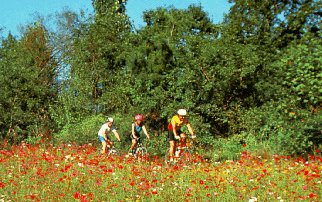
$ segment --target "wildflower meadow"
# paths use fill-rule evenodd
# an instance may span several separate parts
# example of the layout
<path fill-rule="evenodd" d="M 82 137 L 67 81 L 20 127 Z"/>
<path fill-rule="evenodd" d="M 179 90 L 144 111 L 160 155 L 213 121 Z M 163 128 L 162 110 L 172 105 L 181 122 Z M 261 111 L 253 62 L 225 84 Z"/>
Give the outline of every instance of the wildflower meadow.
<path fill-rule="evenodd" d="M 157 156 L 152 156 L 147 160 L 139 161 L 133 158 L 128 158 L 124 153 L 116 156 L 103 156 L 98 154 L 96 146 L 88 145 L 79 146 L 69 145 L 33 145 L 23 144 L 18 146 L 9 147 L 3 146 L 0 152 L 0 201 L 321 201 L 322 188 L 321 181 L 322 159 L 320 151 L 306 159 L 275 155 L 267 158 L 259 156 L 254 156 L 245 149 L 240 155 L 239 159 L 234 161 L 228 160 L 222 162 L 196 161 L 189 166 L 176 164 L 169 166 L 165 165 L 162 158 Z"/>

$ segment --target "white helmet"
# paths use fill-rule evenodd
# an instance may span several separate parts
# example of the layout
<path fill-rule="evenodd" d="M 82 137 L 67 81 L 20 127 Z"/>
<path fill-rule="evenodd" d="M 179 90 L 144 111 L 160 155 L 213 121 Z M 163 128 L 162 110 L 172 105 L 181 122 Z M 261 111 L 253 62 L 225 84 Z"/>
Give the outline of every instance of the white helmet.
<path fill-rule="evenodd" d="M 177 111 L 178 115 L 182 116 L 186 116 L 187 114 L 187 113 L 186 109 L 180 109 Z"/>
<path fill-rule="evenodd" d="M 112 117 L 108 117 L 108 120 L 106 121 L 113 123 L 113 121 L 114 121 Z"/>

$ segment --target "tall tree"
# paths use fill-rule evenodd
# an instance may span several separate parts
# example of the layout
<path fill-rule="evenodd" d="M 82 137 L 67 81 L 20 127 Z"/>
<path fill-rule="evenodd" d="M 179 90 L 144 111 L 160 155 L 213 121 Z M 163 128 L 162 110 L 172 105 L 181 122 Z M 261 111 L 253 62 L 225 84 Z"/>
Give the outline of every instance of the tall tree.
<path fill-rule="evenodd" d="M 87 102 L 84 97 L 79 96 L 78 88 L 86 87 L 81 79 L 78 78 L 74 72 L 76 68 L 73 68 L 72 65 L 77 59 L 75 44 L 79 43 L 88 33 L 89 26 L 93 23 L 93 19 L 91 15 L 87 15 L 81 11 L 79 13 L 68 10 L 56 14 L 55 22 L 56 30 L 50 33 L 51 44 L 53 44 L 54 50 L 54 57 L 58 62 L 59 66 L 58 83 L 58 94 L 56 103 L 51 103 L 50 108 L 51 115 L 58 128 L 55 128 L 59 131 L 65 126 L 79 121 L 90 113 L 90 109 L 85 107 Z"/>
<path fill-rule="evenodd" d="M 54 86 L 55 84 L 57 63 L 52 59 L 52 49 L 48 43 L 47 33 L 44 27 L 38 23 L 34 25 L 30 25 L 20 40 L 16 40 L 10 34 L 7 39 L 2 41 L 1 58 L 0 66 L 1 72 L 1 90 L 3 94 L 1 101 L 1 110 L 4 115 L 1 121 L 2 128 L 7 132 L 2 131 L 2 136 L 11 138 L 13 137 L 14 141 L 23 139 L 30 135 L 32 136 L 42 134 L 49 130 L 51 123 L 48 110 L 49 103 L 55 99 L 56 94 Z"/>
<path fill-rule="evenodd" d="M 131 45 L 127 52 L 127 58 L 126 63 L 128 74 L 131 79 L 132 90 L 129 93 L 134 106 L 146 112 L 151 112 L 151 117 L 158 117 L 160 123 L 165 124 L 164 121 L 175 112 L 178 107 L 185 107 L 194 111 L 198 102 L 195 102 L 201 86 L 200 76 L 203 77 L 202 69 L 196 61 L 197 55 L 205 41 L 214 40 L 217 36 L 217 32 L 216 28 L 211 22 L 206 13 L 198 6 L 193 5 L 186 10 L 181 10 L 173 8 L 161 8 L 154 10 L 146 11 L 143 16 L 147 26 L 137 32 L 131 41 Z"/>
<path fill-rule="evenodd" d="M 67 94 L 70 97 L 66 100 L 74 99 L 75 104 L 73 113 L 78 113 L 80 117 L 99 112 L 104 112 L 108 111 L 110 113 L 117 108 L 125 108 L 122 103 L 123 99 L 116 90 L 118 79 L 117 75 L 119 69 L 123 68 L 122 55 L 124 43 L 120 43 L 126 40 L 126 36 L 130 31 L 131 28 L 124 9 L 120 9 L 125 6 L 126 1 L 98 0 L 93 2 L 93 6 L 95 10 L 95 15 L 93 20 L 78 27 L 73 32 L 77 37 L 73 39 L 72 48 L 69 52 L 70 56 L 68 61 L 69 67 L 69 76 Z"/>

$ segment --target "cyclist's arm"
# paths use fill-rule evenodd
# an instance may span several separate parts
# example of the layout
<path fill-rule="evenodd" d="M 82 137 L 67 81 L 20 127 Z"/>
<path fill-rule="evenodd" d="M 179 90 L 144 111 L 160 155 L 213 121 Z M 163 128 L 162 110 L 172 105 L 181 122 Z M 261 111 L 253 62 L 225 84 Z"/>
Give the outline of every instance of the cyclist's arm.
<path fill-rule="evenodd" d="M 179 138 L 177 137 L 181 138 L 180 137 L 177 133 L 176 126 L 174 123 L 170 123 L 172 124 L 172 127 L 175 138 Z"/>
<path fill-rule="evenodd" d="M 144 133 L 147 137 L 149 140 L 150 138 L 150 137 L 147 131 L 145 126 L 143 124 L 142 129 Z"/>
<path fill-rule="evenodd" d="M 135 134 L 135 123 L 132 123 L 132 135 L 136 140 L 137 136 Z"/>
<path fill-rule="evenodd" d="M 187 127 L 191 136 L 194 137 L 195 137 L 194 131 L 191 124 L 189 123 L 187 123 Z"/>
<path fill-rule="evenodd" d="M 106 142 L 107 140 L 107 134 L 105 130 L 103 133 L 103 137 Z"/>
<path fill-rule="evenodd" d="M 122 141 L 120 139 L 120 136 L 118 132 L 116 131 L 118 130 L 113 130 L 113 132 L 118 141 Z"/>

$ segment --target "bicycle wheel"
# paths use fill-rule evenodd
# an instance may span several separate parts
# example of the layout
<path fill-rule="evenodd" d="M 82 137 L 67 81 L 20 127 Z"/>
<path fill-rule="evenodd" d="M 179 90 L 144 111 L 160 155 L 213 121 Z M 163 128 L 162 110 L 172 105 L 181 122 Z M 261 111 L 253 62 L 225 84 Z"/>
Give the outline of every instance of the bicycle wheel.
<path fill-rule="evenodd" d="M 164 161 L 165 165 L 168 165 L 166 166 L 170 165 L 170 153 L 169 155 L 170 150 L 168 149 L 166 152 L 164 157 Z"/>
<path fill-rule="evenodd" d="M 164 159 L 165 166 L 166 164 L 167 166 L 177 164 L 180 160 L 180 156 L 177 156 L 176 154 L 178 151 L 176 148 L 175 153 L 175 155 L 174 153 L 173 159 L 174 160 L 170 161 L 170 149 L 168 149 L 165 154 Z"/>
<path fill-rule="evenodd" d="M 102 156 L 106 155 L 106 157 L 109 153 L 108 148 L 106 148 L 105 153 L 102 153 L 102 148 L 98 148 L 100 149 L 97 149 L 97 154 L 98 156 Z"/>
<path fill-rule="evenodd" d="M 193 157 L 190 150 L 187 148 L 185 148 L 180 155 L 180 157 L 178 163 L 185 165 L 191 165 L 193 161 Z"/>
<path fill-rule="evenodd" d="M 109 148 L 108 152 L 108 156 L 117 156 L 118 155 L 118 151 L 113 147 L 111 148 Z"/>
<path fill-rule="evenodd" d="M 139 161 L 147 161 L 149 158 L 149 156 L 146 148 L 144 147 L 139 147 L 136 149 L 135 156 Z"/>

